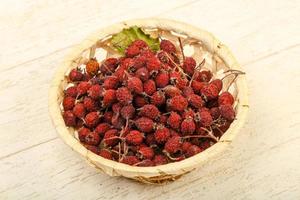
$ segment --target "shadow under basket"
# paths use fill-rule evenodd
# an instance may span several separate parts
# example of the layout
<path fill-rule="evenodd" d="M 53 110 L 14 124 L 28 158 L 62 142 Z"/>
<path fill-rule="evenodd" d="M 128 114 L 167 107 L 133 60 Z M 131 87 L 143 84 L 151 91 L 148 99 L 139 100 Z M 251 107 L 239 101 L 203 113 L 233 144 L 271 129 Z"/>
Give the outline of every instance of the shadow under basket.
<path fill-rule="evenodd" d="M 153 36 L 159 36 L 178 44 L 178 37 L 180 37 L 186 56 L 193 56 L 195 60 L 199 63 L 205 58 L 205 65 L 202 67 L 212 71 L 215 77 L 222 75 L 224 71 L 231 69 L 242 70 L 240 66 L 228 48 L 215 38 L 211 33 L 181 22 L 163 19 L 149 18 L 151 19 L 144 19 L 132 20 L 112 25 L 108 27 L 101 29 L 90 36 L 81 43 L 73 48 L 72 53 L 67 56 L 58 68 L 51 85 L 49 95 L 49 110 L 54 125 L 61 138 L 74 150 L 80 154 L 95 168 L 111 176 L 122 176 L 140 181 L 144 183 L 158 184 L 174 180 L 209 161 L 215 156 L 224 151 L 234 138 L 244 124 L 248 110 L 248 94 L 245 75 L 239 76 L 231 85 L 229 90 L 235 98 L 234 108 L 236 112 L 236 118 L 229 128 L 223 135 L 216 144 L 202 152 L 194 156 L 181 161 L 164 165 L 152 167 L 143 167 L 131 166 L 103 158 L 93 153 L 85 148 L 76 137 L 75 130 L 66 126 L 62 117 L 61 103 L 64 95 L 64 90 L 68 84 L 66 77 L 70 70 L 85 64 L 89 59 L 95 57 L 100 61 L 108 57 L 117 57 L 116 53 L 110 43 L 112 35 L 132 26 L 136 26 L 141 27 L 143 31 Z M 232 79 L 228 78 L 223 83 L 225 89 L 229 86 Z"/>

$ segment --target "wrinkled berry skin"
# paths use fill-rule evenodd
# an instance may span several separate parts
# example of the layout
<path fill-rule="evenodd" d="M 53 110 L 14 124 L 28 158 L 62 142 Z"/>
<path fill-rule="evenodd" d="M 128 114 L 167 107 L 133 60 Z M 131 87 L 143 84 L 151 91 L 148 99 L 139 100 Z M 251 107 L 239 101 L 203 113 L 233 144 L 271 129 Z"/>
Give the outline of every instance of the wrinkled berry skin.
<path fill-rule="evenodd" d="M 72 127 L 73 125 L 73 128 L 76 124 L 76 117 L 73 113 L 72 111 L 67 111 L 63 113 L 63 118 L 65 122 L 66 126 L 70 126 Z"/>
<path fill-rule="evenodd" d="M 136 127 L 141 131 L 147 133 L 151 132 L 152 131 L 154 127 L 154 123 L 152 119 L 145 117 L 140 117 L 142 118 L 138 118 L 135 122 Z"/>
<path fill-rule="evenodd" d="M 232 106 L 231 106 L 227 104 L 226 105 L 222 105 L 219 107 L 221 116 L 227 120 L 231 122 L 235 119 L 235 112 Z"/>
<path fill-rule="evenodd" d="M 128 144 L 137 145 L 141 144 L 144 138 L 143 134 L 139 131 L 135 130 L 131 131 L 130 130 L 129 134 L 126 135 L 126 141 Z"/>
<path fill-rule="evenodd" d="M 69 74 L 69 79 L 74 82 L 79 81 L 81 81 L 83 78 L 83 74 L 79 71 L 76 69 L 72 69 L 70 73 Z"/>
<path fill-rule="evenodd" d="M 218 104 L 221 105 L 233 105 L 234 102 L 234 98 L 231 93 L 230 93 L 226 91 L 226 92 L 221 93 L 218 99 Z"/>
<path fill-rule="evenodd" d="M 162 144 L 166 142 L 169 138 L 170 136 L 170 132 L 168 128 L 164 127 L 160 127 L 155 131 L 154 135 L 155 137 L 155 141 L 156 139 L 157 143 L 161 143 Z"/>
<path fill-rule="evenodd" d="M 170 101 L 168 103 L 169 108 L 174 111 L 179 111 L 179 112 L 183 111 L 187 108 L 188 104 L 188 103 L 187 99 L 180 95 L 178 95 L 170 99 Z"/>

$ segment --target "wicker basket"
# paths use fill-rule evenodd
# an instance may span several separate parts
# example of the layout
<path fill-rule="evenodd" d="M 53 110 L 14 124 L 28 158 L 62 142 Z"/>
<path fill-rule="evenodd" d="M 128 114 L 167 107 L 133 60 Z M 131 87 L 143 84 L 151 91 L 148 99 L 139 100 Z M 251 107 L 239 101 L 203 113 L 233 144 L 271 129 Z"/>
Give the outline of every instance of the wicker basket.
<path fill-rule="evenodd" d="M 79 66 L 85 64 L 88 59 L 96 56 L 98 60 L 113 56 L 115 53 L 111 47 L 109 41 L 111 35 L 120 32 L 123 28 L 127 28 L 135 25 L 143 28 L 143 30 L 152 35 L 159 35 L 174 42 L 178 42 L 178 37 L 181 38 L 185 50 L 190 50 L 189 54 L 195 57 L 198 64 L 204 58 L 206 59 L 205 68 L 212 70 L 214 74 L 220 74 L 223 70 L 234 69 L 241 70 L 240 66 L 227 47 L 218 40 L 210 33 L 187 24 L 170 20 L 153 18 L 147 19 L 132 20 L 120 23 L 101 29 L 90 36 L 80 44 L 75 47 L 70 55 L 67 56 L 62 64 L 58 69 L 56 73 L 50 88 L 49 99 L 49 109 L 55 128 L 63 140 L 67 144 L 74 150 L 83 156 L 93 166 L 103 172 L 111 176 L 122 176 L 140 181 L 146 183 L 161 183 L 179 178 L 180 176 L 193 170 L 208 161 L 214 156 L 222 152 L 231 142 L 238 132 L 245 121 L 248 110 L 248 102 L 246 81 L 245 76 L 241 76 L 235 81 L 230 90 L 235 97 L 236 120 L 232 123 L 230 127 L 217 143 L 206 150 L 192 157 L 179 162 L 153 167 L 139 167 L 131 166 L 105 159 L 87 150 L 76 138 L 74 129 L 66 127 L 61 112 L 61 104 L 63 97 L 63 92 L 67 84 L 66 75 L 71 69 Z M 231 80 L 227 78 L 224 84 L 224 89 L 228 86 Z"/>

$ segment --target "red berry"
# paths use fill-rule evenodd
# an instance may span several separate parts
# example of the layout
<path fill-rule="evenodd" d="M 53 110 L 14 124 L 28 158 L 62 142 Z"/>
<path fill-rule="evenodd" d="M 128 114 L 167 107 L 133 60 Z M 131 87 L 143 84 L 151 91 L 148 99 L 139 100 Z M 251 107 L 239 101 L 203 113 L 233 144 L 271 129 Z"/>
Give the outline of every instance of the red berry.
<path fill-rule="evenodd" d="M 167 152 L 171 154 L 173 154 L 181 150 L 182 143 L 181 138 L 180 136 L 174 136 L 170 138 L 169 138 L 165 144 L 164 149 Z"/>
<path fill-rule="evenodd" d="M 80 82 L 77 87 L 77 92 L 79 96 L 82 95 L 86 94 L 89 89 L 91 86 L 91 84 L 89 82 L 85 81 L 81 82 Z"/>
<path fill-rule="evenodd" d="M 170 97 L 174 97 L 180 95 L 181 95 L 181 91 L 176 87 L 171 85 L 166 86 L 163 90 L 164 91 L 166 96 L 170 98 Z"/>
<path fill-rule="evenodd" d="M 124 81 L 126 77 L 125 73 L 126 69 L 125 66 L 119 66 L 115 71 L 113 74 L 113 76 L 117 77 L 117 78 L 120 82 Z"/>
<path fill-rule="evenodd" d="M 194 156 L 195 155 L 201 152 L 203 150 L 201 148 L 195 145 L 193 145 L 189 147 L 185 155 L 188 157 Z"/>
<path fill-rule="evenodd" d="M 143 84 L 141 80 L 139 78 L 135 77 L 130 77 L 127 82 L 127 85 L 128 89 L 136 94 L 141 94 L 143 91 Z"/>
<path fill-rule="evenodd" d="M 118 130 L 116 129 L 111 129 L 107 131 L 104 136 L 103 141 L 104 139 L 104 144 L 107 146 L 111 146 L 109 147 L 116 145 L 119 141 L 118 137 L 117 139 Z"/>
<path fill-rule="evenodd" d="M 210 100 L 214 99 L 218 97 L 219 90 L 218 90 L 217 86 L 216 86 L 213 84 L 209 84 L 202 87 L 204 88 L 201 89 L 201 93 L 204 97 L 205 98 L 207 99 L 205 100 Z"/>
<path fill-rule="evenodd" d="M 68 110 L 69 111 L 65 111 L 63 114 L 63 118 L 66 125 L 67 126 L 76 126 L 76 117 L 73 113 L 72 111 Z"/>
<path fill-rule="evenodd" d="M 133 45 L 129 45 L 131 46 L 128 46 L 125 52 L 125 53 L 127 57 L 132 57 L 130 58 L 137 56 L 139 53 L 140 55 L 140 50 L 137 46 Z"/>
<path fill-rule="evenodd" d="M 153 159 L 153 161 L 156 166 L 161 165 L 163 165 L 168 163 L 167 157 L 163 155 L 155 155 Z"/>
<path fill-rule="evenodd" d="M 235 119 L 235 112 L 232 106 L 227 104 L 226 105 L 222 105 L 219 107 L 221 116 L 227 120 L 231 122 Z"/>
<path fill-rule="evenodd" d="M 121 164 L 122 163 L 129 165 L 134 165 L 138 163 L 139 163 L 139 161 L 137 157 L 135 156 L 126 156 L 121 160 Z"/>
<path fill-rule="evenodd" d="M 87 91 L 89 97 L 91 97 L 91 98 L 96 100 L 100 98 L 102 95 L 103 90 L 101 86 L 97 84 L 95 85 L 93 85 L 89 88 L 88 93 Z"/>
<path fill-rule="evenodd" d="M 147 68 L 143 67 L 141 68 L 140 68 L 135 72 L 135 76 L 140 79 L 144 82 L 148 80 L 150 76 L 149 74 L 149 70 L 148 72 Z"/>
<path fill-rule="evenodd" d="M 111 89 L 117 89 L 119 84 L 119 79 L 115 76 L 107 76 L 104 81 L 103 86 L 106 90 Z"/>
<path fill-rule="evenodd" d="M 179 111 L 179 112 L 183 111 L 187 108 L 188 104 L 188 103 L 187 99 L 180 95 L 178 95 L 172 98 L 167 101 L 167 104 L 170 109 L 174 111 Z"/>
<path fill-rule="evenodd" d="M 184 119 L 189 118 L 194 118 L 195 114 L 195 112 L 190 108 L 188 109 L 183 112 L 181 117 Z"/>
<path fill-rule="evenodd" d="M 118 102 L 119 103 L 114 103 L 112 106 L 112 111 L 116 114 L 120 113 L 121 110 L 123 106 L 122 104 Z"/>
<path fill-rule="evenodd" d="M 85 117 L 85 124 L 89 127 L 94 127 L 98 124 L 99 120 L 99 114 L 96 112 L 92 112 L 88 113 Z"/>
<path fill-rule="evenodd" d="M 75 98 L 76 98 L 78 93 L 77 92 L 77 87 L 75 86 L 70 86 L 72 87 L 68 87 L 65 91 L 64 90 L 65 96 L 69 96 Z"/>
<path fill-rule="evenodd" d="M 157 56 L 158 58 L 162 63 L 169 64 L 170 61 L 166 53 L 167 52 L 162 51 L 158 53 Z"/>
<path fill-rule="evenodd" d="M 101 73 L 105 74 L 109 73 L 113 73 L 117 67 L 119 63 L 119 60 L 116 58 L 109 58 L 105 60 L 102 64 L 100 68 Z"/>
<path fill-rule="evenodd" d="M 138 151 L 139 155 L 140 153 L 140 158 L 143 159 L 152 159 L 154 155 L 154 152 L 152 148 L 147 146 L 143 147 L 141 147 Z"/>
<path fill-rule="evenodd" d="M 102 104 L 103 107 L 107 107 L 115 102 L 116 102 L 117 98 L 116 97 L 116 90 L 108 89 L 110 90 L 106 90 L 103 95 L 103 99 Z"/>
<path fill-rule="evenodd" d="M 119 88 L 118 88 L 116 92 L 116 97 L 119 102 L 123 105 L 127 105 L 131 103 L 133 98 L 132 94 L 131 93 L 128 89 L 129 88 L 123 87 Z"/>
<path fill-rule="evenodd" d="M 169 75 L 168 73 L 164 71 L 160 71 L 155 78 L 155 82 L 157 87 L 160 88 L 162 88 L 168 85 L 169 83 Z"/>
<path fill-rule="evenodd" d="M 103 121 L 107 123 L 111 123 L 113 115 L 113 112 L 109 111 L 108 111 L 104 113 L 103 117 Z"/>
<path fill-rule="evenodd" d="M 152 131 L 154 127 L 154 123 L 152 119 L 145 117 L 140 117 L 142 118 L 137 118 L 139 119 L 135 120 L 135 124 L 138 129 L 143 132 L 148 133 Z"/>
<path fill-rule="evenodd" d="M 219 92 L 222 90 L 223 84 L 222 80 L 218 79 L 214 79 L 216 80 L 211 81 L 211 84 L 213 84 L 217 87 Z"/>
<path fill-rule="evenodd" d="M 194 133 L 196 129 L 196 125 L 193 119 L 191 118 L 186 118 L 186 120 L 185 118 L 181 124 L 181 130 L 182 134 L 186 135 L 191 134 L 193 134 Z"/>
<path fill-rule="evenodd" d="M 204 71 L 206 70 L 202 71 L 196 74 L 198 75 L 195 76 L 195 80 L 202 82 L 209 82 L 211 79 L 213 75 L 212 75 L 211 71 Z"/>
<path fill-rule="evenodd" d="M 102 122 L 104 123 L 100 123 L 95 129 L 94 132 L 96 132 L 99 136 L 103 137 L 106 132 L 111 129 L 111 128 L 110 124 L 109 124 L 105 122 Z"/>
<path fill-rule="evenodd" d="M 69 79 L 74 82 L 79 81 L 81 81 L 83 79 L 83 75 L 80 71 L 76 69 L 72 69 L 69 74 Z"/>
<path fill-rule="evenodd" d="M 190 105 L 195 108 L 198 109 L 204 106 L 204 102 L 201 97 L 202 96 L 199 96 L 195 94 L 190 94 L 192 95 L 188 96 L 188 100 Z"/>
<path fill-rule="evenodd" d="M 184 87 L 182 91 L 183 91 L 183 95 L 184 97 L 188 97 L 194 94 L 193 88 L 191 87 L 188 86 Z"/>
<path fill-rule="evenodd" d="M 193 144 L 190 142 L 186 141 L 182 143 L 182 149 L 183 153 L 186 153 L 188 150 Z"/>
<path fill-rule="evenodd" d="M 113 159 L 112 154 L 109 150 L 105 149 L 101 149 L 99 153 L 100 156 L 107 159 L 112 160 Z"/>
<path fill-rule="evenodd" d="M 99 108 L 98 107 L 97 101 L 96 101 L 89 97 L 85 97 L 83 102 L 84 106 L 85 107 L 87 111 L 95 111 Z"/>
<path fill-rule="evenodd" d="M 202 87 L 203 88 L 206 84 L 206 83 L 193 80 L 192 83 L 192 85 L 191 86 L 196 94 L 201 94 Z"/>
<path fill-rule="evenodd" d="M 94 153 L 98 155 L 100 151 L 99 147 L 92 145 L 84 144 L 84 145 L 88 150 L 93 152 Z"/>
<path fill-rule="evenodd" d="M 154 134 L 155 138 L 155 141 L 156 139 L 157 143 L 161 143 L 162 144 L 166 142 L 169 138 L 170 137 L 170 133 L 169 129 L 163 126 L 159 126 L 155 132 Z"/>
<path fill-rule="evenodd" d="M 176 53 L 176 48 L 174 44 L 168 40 L 162 40 L 160 44 L 160 48 L 164 51 L 166 51 L 168 53 L 173 54 L 171 53 Z"/>
<path fill-rule="evenodd" d="M 177 113 L 172 111 L 170 114 L 170 116 L 168 118 L 167 122 L 170 127 L 174 129 L 179 129 L 181 124 L 182 118 L 181 120 L 181 116 Z"/>
<path fill-rule="evenodd" d="M 160 106 L 164 104 L 165 104 L 166 98 L 164 92 L 163 92 L 159 90 L 160 91 L 156 91 L 151 97 L 151 104 L 155 105 L 156 106 Z"/>
<path fill-rule="evenodd" d="M 201 126 L 208 127 L 211 125 L 212 125 L 213 121 L 213 119 L 209 111 L 210 110 L 200 110 L 199 113 L 198 112 L 196 118 L 195 116 L 196 120 L 197 121 L 201 121 L 199 122 L 203 125 Z"/>
<path fill-rule="evenodd" d="M 67 96 L 67 97 L 64 98 L 62 104 L 65 111 L 70 110 L 72 110 L 75 104 L 75 99 L 72 97 Z"/>
<path fill-rule="evenodd" d="M 125 120 L 121 117 L 120 118 L 119 114 L 114 114 L 112 118 L 112 121 L 111 122 L 114 128 L 118 129 L 122 129 L 122 126 L 123 128 L 125 124 Z"/>
<path fill-rule="evenodd" d="M 126 106 L 125 106 L 120 110 L 121 116 L 125 119 L 132 119 L 135 115 L 135 109 L 132 105 L 128 105 Z"/>
<path fill-rule="evenodd" d="M 74 106 L 73 111 L 74 115 L 79 118 L 83 118 L 85 116 L 86 112 L 86 110 L 83 104 L 84 103 L 78 103 Z"/>
<path fill-rule="evenodd" d="M 218 104 L 221 105 L 233 105 L 234 101 L 234 97 L 230 94 L 232 93 L 230 93 L 226 91 L 226 92 L 221 93 L 218 99 Z"/>
<path fill-rule="evenodd" d="M 142 143 L 144 138 L 144 136 L 141 132 L 136 130 L 133 130 L 131 131 L 127 134 L 125 138 L 127 143 L 133 145 L 138 145 Z"/>
<path fill-rule="evenodd" d="M 91 132 L 90 129 L 83 127 L 80 129 L 79 129 L 78 133 L 78 137 L 81 142 L 85 142 L 85 137 Z"/>
<path fill-rule="evenodd" d="M 140 107 L 141 107 L 149 103 L 143 96 L 135 96 L 134 99 L 134 105 L 139 108 Z"/>
<path fill-rule="evenodd" d="M 143 40 L 139 39 L 138 39 L 134 41 L 133 41 L 131 45 L 137 46 L 139 49 L 148 49 L 149 48 L 147 43 Z"/>
<path fill-rule="evenodd" d="M 158 118 L 160 114 L 160 112 L 157 107 L 151 104 L 146 104 L 148 105 L 145 105 L 141 108 L 140 109 L 139 115 L 145 117 L 149 117 L 147 118 L 153 119 L 153 120 Z"/>
<path fill-rule="evenodd" d="M 86 70 L 88 74 L 93 75 L 97 74 L 97 73 L 99 69 L 99 64 L 96 59 L 93 58 L 89 60 L 86 65 Z"/>
<path fill-rule="evenodd" d="M 146 66 L 150 74 L 157 73 L 159 70 L 161 66 L 161 64 L 158 58 L 153 56 L 153 57 L 148 58 L 146 64 Z"/>
<path fill-rule="evenodd" d="M 100 142 L 100 138 L 98 134 L 94 132 L 90 132 L 90 133 L 86 135 L 85 139 L 85 143 L 89 145 L 98 145 Z"/>
<path fill-rule="evenodd" d="M 219 118 L 220 116 L 220 111 L 218 107 L 214 107 L 210 109 L 210 113 L 213 119 L 215 120 Z"/>
<path fill-rule="evenodd" d="M 191 76 L 195 73 L 194 72 L 196 65 L 196 61 L 191 57 L 186 57 L 183 63 L 183 68 L 184 72 Z"/>
<path fill-rule="evenodd" d="M 146 83 L 145 81 L 143 86 L 144 88 L 144 92 L 148 95 L 150 96 L 151 95 L 155 92 L 156 92 L 156 87 L 155 82 L 151 79 L 147 80 Z"/>

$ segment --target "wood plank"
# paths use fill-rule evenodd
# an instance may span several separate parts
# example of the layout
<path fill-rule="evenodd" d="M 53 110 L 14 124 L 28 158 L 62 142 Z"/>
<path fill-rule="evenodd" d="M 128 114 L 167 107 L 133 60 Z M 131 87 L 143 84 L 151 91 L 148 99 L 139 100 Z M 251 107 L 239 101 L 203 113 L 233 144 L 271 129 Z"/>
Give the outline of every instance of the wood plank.
<path fill-rule="evenodd" d="M 9 1 L 1 2 L 0 11 L 2 14 L 0 19 L 1 41 L 1 46 L 0 65 L 2 70 L 14 66 L 19 65 L 27 61 L 34 59 L 38 57 L 47 55 L 52 52 L 75 44 L 84 39 L 87 35 L 101 27 L 104 27 L 116 22 L 132 18 L 141 17 L 147 17 L 167 12 L 172 9 L 187 5 L 194 0 L 183 1 L 177 0 L 171 2 L 155 0 L 147 1 L 132 1 L 128 0 L 122 1 L 114 0 L 106 2 L 95 0 L 86 1 L 78 0 L 54 1 L 37 1 L 25 0 L 21 2 Z"/>
<path fill-rule="evenodd" d="M 271 198 L 280 199 L 297 199 L 300 195 L 298 188 L 300 177 L 300 155 L 300 138 L 298 134 L 300 126 L 300 102 L 296 100 L 300 95 L 300 86 L 298 65 L 300 48 L 294 48 L 251 64 L 246 65 L 249 78 L 250 98 L 250 107 L 249 120 L 230 148 L 224 154 L 217 157 L 199 169 L 170 184 L 162 186 L 154 186 L 144 185 L 122 178 L 113 178 L 100 174 L 86 163 L 58 139 L 46 143 L 0 160 L 0 198 L 5 199 L 14 199 L 21 196 L 25 199 L 38 199 L 42 198 L 53 199 L 59 198 L 64 199 L 130 199 L 134 198 L 139 199 L 197 199 L 201 198 L 216 199 L 256 199 L 260 198 L 267 199 Z M 285 66 L 289 66 L 289 70 L 282 70 L 282 60 L 285 60 Z M 270 80 L 274 80 L 271 84 L 270 88 Z M 288 97 L 289 102 L 285 103 Z M 289 91 L 294 91 L 293 95 Z"/>
<path fill-rule="evenodd" d="M 15 65 L 6 68 L 5 65 L 1 65 L 0 74 L 2 74 L 0 81 L 0 93 L 7 97 L 0 100 L 0 108 L 1 112 L 0 121 L 1 126 L 11 134 L 0 134 L 0 143 L 3 147 L 0 153 L 0 158 L 7 156 L 57 137 L 51 125 L 48 114 L 47 107 L 48 88 L 54 71 L 68 51 L 70 47 L 63 48 L 68 44 L 74 45 L 74 41 L 79 42 L 82 35 L 80 27 L 84 24 L 74 24 L 69 22 L 69 17 L 61 22 L 56 20 L 52 21 L 47 17 L 43 20 L 50 21 L 38 29 L 34 28 L 40 21 L 36 22 L 31 18 L 34 22 L 25 24 L 24 28 L 33 28 L 37 31 L 33 34 L 53 28 L 60 24 L 65 27 L 64 31 L 67 31 L 80 35 L 65 44 L 64 35 L 61 35 L 54 38 L 47 34 L 43 34 L 48 37 L 37 41 L 44 41 L 48 40 L 55 41 L 44 51 L 39 44 L 34 44 L 35 48 L 28 46 L 33 40 L 18 38 L 23 45 L 19 44 L 20 48 L 26 47 L 31 54 L 34 55 L 33 60 L 18 65 L 19 60 L 14 60 Z M 242 64 L 247 64 L 266 57 L 291 48 L 297 48 L 298 42 L 300 45 L 299 30 L 295 23 L 283 23 L 279 26 L 271 20 L 278 21 L 282 16 L 285 20 L 292 21 L 299 18 L 298 10 L 300 6 L 291 6 L 296 4 L 284 4 L 280 2 L 270 5 L 268 10 L 271 14 L 266 16 L 262 4 L 256 4 L 241 2 L 236 2 L 235 9 L 227 7 L 221 9 L 222 5 L 219 1 L 215 2 L 205 0 L 196 2 L 191 5 L 186 5 L 180 2 L 171 6 L 178 6 L 176 9 L 164 12 L 164 14 L 159 16 L 178 19 L 204 28 L 213 32 L 221 39 L 230 46 Z M 34 13 L 38 16 L 43 15 L 39 12 L 49 13 L 59 9 L 59 11 L 56 17 L 62 16 L 62 11 L 68 2 L 62 4 L 43 6 L 39 9 L 32 10 L 32 6 L 25 4 L 20 4 L 20 14 L 16 14 L 19 23 L 24 22 L 19 20 L 23 19 L 29 13 Z M 89 25 L 91 27 L 83 30 L 92 31 L 91 28 L 97 29 L 96 25 L 99 21 L 95 20 L 97 16 L 93 16 L 93 20 L 86 20 L 81 22 Z M 13 35 L 17 24 L 16 22 L 11 25 L 7 25 L 3 30 L 6 35 Z M 8 48 L 20 59 L 18 49 Z M 133 9 L 143 4 L 129 5 L 129 9 Z M 79 9 L 76 4 L 74 8 L 70 4 L 67 9 Z M 230 11 L 234 11 L 233 16 L 240 16 L 235 18 L 230 18 Z M 275 15 L 275 10 L 280 10 L 281 15 Z M 78 31 L 72 32 L 73 26 L 77 26 Z M 50 47 L 52 49 L 48 55 L 44 55 Z M 61 48 L 63 49 L 51 52 L 56 48 Z M 28 34 L 21 34 L 20 37 L 24 37 Z M 256 16 L 261 19 L 257 23 Z M 111 5 L 105 5 L 108 10 Z M 11 19 L 7 16 L 4 21 Z M 37 126 L 31 126 L 36 123 L 40 124 Z M 3 44 L 0 48 L 4 48 L 6 44 Z M 269 24 L 265 28 L 263 24 Z M 248 66 L 244 68 L 248 72 Z M 91 16 L 87 13 L 86 18 Z M 222 20 L 217 20 L 222 16 Z M 22 29 L 20 33 L 26 31 Z M 60 42 L 56 44 L 56 39 Z M 246 11 L 247 15 L 242 14 Z M 27 56 L 23 61 L 30 57 Z M 207 16 L 209 12 L 211 17 Z M 281 29 L 289 31 L 280 31 Z M 283 34 L 289 34 L 289 37 Z M 217 10 L 219 12 L 211 12 Z M 108 16 L 112 16 L 105 12 Z M 115 22 L 107 20 L 111 23 Z"/>

